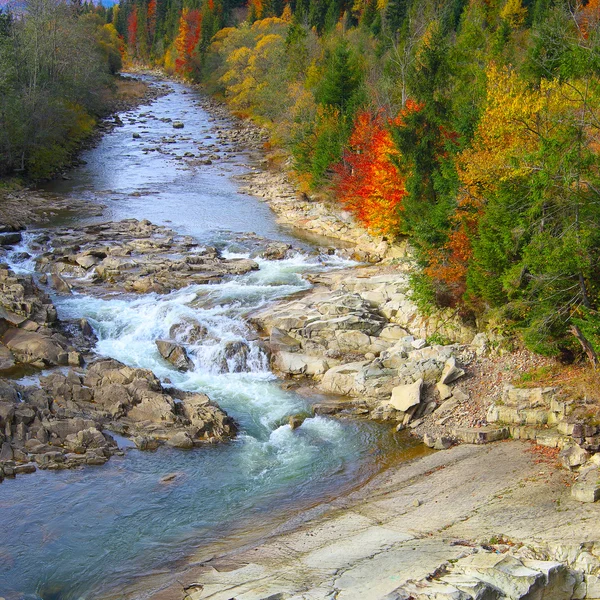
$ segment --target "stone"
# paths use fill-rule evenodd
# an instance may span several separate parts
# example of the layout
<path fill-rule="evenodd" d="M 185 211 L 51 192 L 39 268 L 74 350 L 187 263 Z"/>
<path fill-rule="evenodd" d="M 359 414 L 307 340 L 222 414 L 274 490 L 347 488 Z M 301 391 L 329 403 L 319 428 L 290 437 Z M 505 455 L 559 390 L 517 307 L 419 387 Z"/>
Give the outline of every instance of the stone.
<path fill-rule="evenodd" d="M 411 344 L 414 349 L 419 350 L 425 348 L 427 345 L 426 339 L 415 339 Z"/>
<path fill-rule="evenodd" d="M 458 427 L 453 430 L 453 435 L 462 442 L 469 444 L 485 444 L 501 440 L 508 439 L 509 435 L 509 429 L 505 427 L 504 428 L 490 427 Z"/>
<path fill-rule="evenodd" d="M 300 415 L 294 415 L 290 416 L 289 421 L 289 425 L 292 430 L 294 430 L 298 428 L 302 425 L 306 418 L 306 415 Z"/>
<path fill-rule="evenodd" d="M 414 406 L 418 405 L 421 401 L 421 393 L 424 380 L 420 379 L 411 384 L 398 386 L 393 388 L 390 401 L 390 405 L 396 410 L 406 412 Z"/>
<path fill-rule="evenodd" d="M 222 353 L 222 358 L 220 364 L 220 370 L 225 373 L 229 372 L 238 373 L 248 371 L 248 361 L 251 351 L 247 342 L 243 340 L 234 340 L 225 343 Z"/>
<path fill-rule="evenodd" d="M 175 129 L 183 129 L 184 127 L 184 123 L 180 121 L 173 121 L 172 126 Z"/>
<path fill-rule="evenodd" d="M 13 449 L 8 442 L 4 442 L 1 447 L 0 452 L 0 462 L 12 461 L 14 457 Z"/>
<path fill-rule="evenodd" d="M 437 438 L 433 447 L 436 450 L 445 450 L 449 448 L 453 445 L 453 442 L 451 438 L 443 436 L 441 436 Z"/>
<path fill-rule="evenodd" d="M 392 342 L 396 342 L 408 335 L 408 332 L 402 327 L 398 325 L 390 324 L 384 327 L 379 335 L 381 339 Z"/>
<path fill-rule="evenodd" d="M 138 449 L 145 451 L 152 450 L 156 450 L 160 446 L 160 442 L 158 440 L 154 439 L 144 436 L 136 436 L 132 439 Z"/>
<path fill-rule="evenodd" d="M 440 397 L 440 400 L 444 401 L 445 400 L 449 399 L 452 395 L 452 389 L 446 384 L 440 382 L 436 384 L 436 388 Z"/>
<path fill-rule="evenodd" d="M 100 262 L 99 258 L 90 254 L 83 255 L 78 255 L 75 259 L 76 263 L 82 267 L 87 270 L 95 266 Z"/>
<path fill-rule="evenodd" d="M 167 440 L 167 445 L 177 448 L 182 449 L 190 449 L 194 447 L 194 443 L 190 435 L 186 432 L 179 432 Z"/>
<path fill-rule="evenodd" d="M 155 343 L 159 352 L 162 357 L 173 365 L 178 371 L 184 371 L 193 370 L 194 365 L 188 356 L 184 347 L 167 340 L 155 340 Z"/>
<path fill-rule="evenodd" d="M 17 244 L 22 241 L 22 234 L 18 231 L 16 232 L 0 233 L 0 246 L 9 246 Z"/>
<path fill-rule="evenodd" d="M 28 474 L 36 472 L 37 469 L 34 463 L 26 463 L 24 464 L 16 465 L 14 469 L 16 475 L 17 474 Z"/>
<path fill-rule="evenodd" d="M 455 357 L 450 357 L 445 363 L 439 383 L 443 385 L 446 385 L 455 381 L 465 375 L 465 371 L 461 369 L 456 366 L 456 361 Z"/>
<path fill-rule="evenodd" d="M 575 444 L 575 445 L 562 449 L 559 454 L 559 459 L 562 465 L 567 469 L 572 470 L 583 465 L 589 459 L 590 455 L 586 450 Z"/>
<path fill-rule="evenodd" d="M 14 356 L 10 350 L 4 346 L 0 344 L 0 373 L 12 370 L 15 366 L 16 362 Z"/>
<path fill-rule="evenodd" d="M 71 294 L 72 292 L 71 287 L 65 279 L 59 275 L 54 272 L 51 276 L 51 282 L 56 291 L 60 293 L 67 294 Z"/>
<path fill-rule="evenodd" d="M 49 366 L 66 365 L 68 361 L 68 355 L 61 345 L 52 338 L 45 336 L 40 333 L 20 330 L 21 329 L 10 328 L 2 337 L 2 341 L 12 352 L 19 361 L 25 363 L 39 364 L 41 366 Z"/>
<path fill-rule="evenodd" d="M 297 340 L 289 335 L 284 331 L 276 327 L 274 327 L 271 331 L 269 338 L 269 346 L 272 353 L 285 351 L 286 352 L 299 352 L 301 348 L 301 343 Z"/>
<path fill-rule="evenodd" d="M 591 468 L 581 475 L 576 483 L 571 488 L 571 495 L 578 501 L 586 503 L 593 503 L 600 499 L 600 470 L 597 468 Z"/>
<path fill-rule="evenodd" d="M 287 252 L 292 249 L 291 245 L 284 242 L 273 242 L 268 244 L 264 250 L 257 255 L 267 260 L 283 260 L 286 256 Z"/>

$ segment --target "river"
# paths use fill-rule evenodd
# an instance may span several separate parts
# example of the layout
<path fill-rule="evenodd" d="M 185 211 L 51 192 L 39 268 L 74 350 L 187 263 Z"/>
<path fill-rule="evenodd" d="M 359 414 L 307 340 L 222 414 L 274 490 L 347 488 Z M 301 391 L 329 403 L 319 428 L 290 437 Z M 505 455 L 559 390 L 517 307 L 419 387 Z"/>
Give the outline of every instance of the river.
<path fill-rule="evenodd" d="M 63 600 L 90 599 L 122 589 L 137 577 L 169 568 L 194 552 L 213 553 L 227 544 L 257 538 L 300 512 L 353 489 L 415 446 L 408 438 L 373 423 L 312 417 L 294 432 L 286 422 L 290 415 L 307 411 L 310 401 L 294 392 L 285 390 L 271 372 L 245 316 L 262 305 L 309 288 L 301 273 L 346 266 L 350 263 L 334 256 L 324 256 L 277 225 L 268 206 L 239 192 L 234 177 L 248 168 L 249 155 L 219 152 L 212 164 L 190 165 L 184 154 L 198 154 L 198 146 L 216 144 L 215 126 L 224 127 L 198 106 L 199 96 L 182 84 L 170 83 L 171 92 L 153 103 L 120 115 L 124 124 L 102 138 L 98 146 L 84 153 L 86 164 L 72 171 L 69 180 L 51 184 L 50 191 L 107 205 L 103 220 L 148 219 L 217 246 L 227 256 L 248 256 L 257 241 L 248 231 L 273 239 L 293 242 L 299 250 L 283 261 L 258 260 L 261 269 L 214 286 L 192 286 L 164 296 L 152 295 L 100 298 L 52 295 L 61 318 L 87 317 L 99 338 L 96 351 L 132 366 L 152 369 L 158 377 L 184 390 L 205 392 L 241 424 L 241 434 L 231 443 L 189 451 L 162 448 L 155 452 L 139 452 L 125 439 L 118 440 L 127 450 L 124 457 L 114 457 L 104 466 L 57 472 L 42 471 L 0 484 L 0 595 L 7 599 Z M 214 334 L 211 341 L 192 348 L 193 372 L 178 373 L 158 356 L 154 339 L 167 337 L 171 325 L 185 321 L 199 322 Z M 222 372 L 224 343 L 237 340 L 249 342 L 251 353 L 246 372 Z M 13 268 L 27 272 L 33 263 L 15 258 L 32 237 L 26 235 L 23 245 L 15 249 Z M 169 119 L 185 122 L 185 129 L 175 130 Z M 178 473 L 171 483 L 161 483 L 162 476 Z M 73 227 L 89 221 L 70 221 Z M 35 383 L 35 375 L 25 381 Z"/>

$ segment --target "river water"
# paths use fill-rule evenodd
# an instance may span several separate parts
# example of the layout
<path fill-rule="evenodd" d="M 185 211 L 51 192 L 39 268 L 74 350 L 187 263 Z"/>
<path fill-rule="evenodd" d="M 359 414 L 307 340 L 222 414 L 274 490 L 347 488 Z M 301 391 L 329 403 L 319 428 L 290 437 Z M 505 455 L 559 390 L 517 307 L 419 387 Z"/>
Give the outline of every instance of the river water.
<path fill-rule="evenodd" d="M 228 542 L 260 536 L 297 513 L 352 489 L 412 449 L 413 442 L 373 423 L 312 417 L 294 432 L 287 424 L 288 416 L 308 410 L 308 400 L 291 391 L 285 391 L 271 372 L 245 316 L 260 306 L 310 287 L 301 274 L 349 265 L 335 256 L 322 256 L 277 226 L 268 207 L 256 199 L 239 193 L 232 175 L 242 173 L 249 156 L 222 156 L 211 165 L 189 166 L 182 157 L 186 152 L 198 154 L 198 145 L 215 143 L 214 121 L 197 106 L 198 96 L 183 85 L 172 83 L 170 93 L 148 107 L 142 107 L 120 116 L 125 124 L 104 137 L 98 146 L 83 155 L 88 164 L 71 172 L 71 180 L 51 185 L 51 191 L 106 204 L 104 219 L 145 218 L 219 246 L 226 255 L 247 256 L 256 240 L 247 231 L 273 239 L 293 241 L 301 250 L 284 261 L 259 260 L 259 270 L 215 286 L 193 286 L 165 295 L 124 296 L 100 299 L 79 295 L 53 297 L 62 318 L 87 317 L 99 337 L 97 352 L 136 367 L 151 368 L 157 376 L 181 389 L 206 393 L 239 422 L 242 431 L 234 442 L 187 452 L 166 448 L 150 453 L 129 448 L 124 457 L 114 457 L 104 466 L 71 471 L 39 472 L 0 484 L 0 595 L 7 599 L 91 599 L 121 589 L 137 577 L 168 568 L 194 551 L 212 552 Z M 179 373 L 159 358 L 153 340 L 167 337 L 172 324 L 198 322 L 209 330 L 213 339 L 191 349 L 195 370 Z M 224 365 L 224 344 L 243 340 L 252 348 L 245 372 L 236 372 L 236 364 Z M 28 271 L 32 263 L 13 260 L 13 268 Z M 168 118 L 185 122 L 184 130 L 174 130 Z M 161 483 L 162 476 L 177 473 L 171 483 Z M 119 439 L 124 448 L 132 444 Z"/>

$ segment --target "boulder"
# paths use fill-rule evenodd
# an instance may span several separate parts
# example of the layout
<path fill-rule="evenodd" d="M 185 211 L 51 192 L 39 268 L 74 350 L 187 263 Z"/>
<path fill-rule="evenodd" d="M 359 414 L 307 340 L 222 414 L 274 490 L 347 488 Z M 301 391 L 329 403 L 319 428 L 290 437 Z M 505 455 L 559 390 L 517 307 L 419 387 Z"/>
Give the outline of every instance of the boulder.
<path fill-rule="evenodd" d="M 22 241 L 22 233 L 18 232 L 12 232 L 0 233 L 0 246 L 9 246 L 17 244 Z"/>
<path fill-rule="evenodd" d="M 67 281 L 59 275 L 54 272 L 51 276 L 51 283 L 55 290 L 59 293 L 68 294 L 72 293 L 71 287 Z"/>
<path fill-rule="evenodd" d="M 180 371 L 184 371 L 193 370 L 193 363 L 188 356 L 184 347 L 169 341 L 163 340 L 156 340 L 155 343 L 161 356 L 166 360 L 171 363 L 174 367 Z"/>
<path fill-rule="evenodd" d="M 2 342 L 10 349 L 13 354 L 20 362 L 33 364 L 37 366 L 49 366 L 66 365 L 68 362 L 68 354 L 59 342 L 51 337 L 43 335 L 41 333 L 22 330 L 23 329 L 9 328 L 2 337 Z"/>
<path fill-rule="evenodd" d="M 456 366 L 456 359 L 452 356 L 445 363 L 439 383 L 443 385 L 446 385 L 455 381 L 461 377 L 465 376 L 465 371 L 461 369 Z"/>
<path fill-rule="evenodd" d="M 167 440 L 167 445 L 177 448 L 184 449 L 190 449 L 194 447 L 194 443 L 190 435 L 186 432 L 178 432 Z"/>
<path fill-rule="evenodd" d="M 240 340 L 235 341 L 230 341 L 225 343 L 222 353 L 222 357 L 220 363 L 220 370 L 225 373 L 230 372 L 237 373 L 249 371 L 248 360 L 251 351 L 247 342 Z"/>
<path fill-rule="evenodd" d="M 298 428 L 302 425 L 306 418 L 306 415 L 299 414 L 297 415 L 293 415 L 289 417 L 289 421 L 288 422 L 291 429 L 294 430 Z"/>
<path fill-rule="evenodd" d="M 284 242 L 274 242 L 268 244 L 264 250 L 257 255 L 267 260 L 281 260 L 285 258 L 287 253 L 292 247 L 291 245 Z"/>
<path fill-rule="evenodd" d="M 9 371 L 13 369 L 16 363 L 15 358 L 11 351 L 7 348 L 0 344 L 0 373 L 4 372 Z"/>
<path fill-rule="evenodd" d="M 421 401 L 421 394 L 423 383 L 423 379 L 419 379 L 411 384 L 398 386 L 393 388 L 391 397 L 390 404 L 394 409 L 402 412 L 406 412 L 414 406 L 418 405 Z"/>
<path fill-rule="evenodd" d="M 562 465 L 567 469 L 571 470 L 579 467 L 586 463 L 590 456 L 590 454 L 585 450 L 576 444 L 572 446 L 567 447 L 560 451 L 559 455 L 559 459 Z"/>
<path fill-rule="evenodd" d="M 571 491 L 573 498 L 581 502 L 588 503 L 593 503 L 600 499 L 600 470 L 594 467 L 586 470 L 582 473 L 580 475 L 576 483 L 572 486 Z"/>
<path fill-rule="evenodd" d="M 162 424 L 173 423 L 175 419 L 174 405 L 173 401 L 168 395 L 155 392 L 149 392 L 140 403 L 133 407 L 127 414 L 127 418 L 135 422 L 149 422 Z"/>

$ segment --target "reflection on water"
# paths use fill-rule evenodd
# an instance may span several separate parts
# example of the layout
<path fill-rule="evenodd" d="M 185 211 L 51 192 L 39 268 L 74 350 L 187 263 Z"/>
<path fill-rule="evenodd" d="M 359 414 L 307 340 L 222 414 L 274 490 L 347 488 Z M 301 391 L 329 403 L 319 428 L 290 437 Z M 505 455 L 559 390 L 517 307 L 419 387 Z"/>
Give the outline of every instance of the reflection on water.
<path fill-rule="evenodd" d="M 348 265 L 339 259 L 298 254 L 283 261 L 258 260 L 261 269 L 215 286 L 191 286 L 165 296 L 149 295 L 99 299 L 82 295 L 54 298 L 61 318 L 87 318 L 99 336 L 98 352 L 137 367 L 148 368 L 180 389 L 206 392 L 239 422 L 242 432 L 233 442 L 187 452 L 163 447 L 152 454 L 129 449 L 124 458 L 114 457 L 103 467 L 57 472 L 40 472 L 0 484 L 0 594 L 6 598 L 91 599 L 110 589 L 119 589 L 137 575 L 168 566 L 198 547 L 209 549 L 232 537 L 265 531 L 284 516 L 355 487 L 415 444 L 372 423 L 309 418 L 293 432 L 287 423 L 289 415 L 308 411 L 305 399 L 281 388 L 270 371 L 259 341 L 243 319 L 249 311 L 309 287 L 300 273 Z M 208 115 L 195 107 L 196 96 L 173 83 L 174 92 L 150 106 L 125 114 L 123 127 L 106 136 L 97 148 L 86 154 L 87 165 L 73 172 L 71 181 L 52 185 L 52 190 L 106 203 L 109 219 L 146 218 L 236 252 L 244 252 L 249 248 L 240 232 L 253 231 L 272 238 L 286 239 L 286 234 L 276 226 L 266 205 L 238 193 L 228 174 L 241 171 L 240 163 L 221 163 L 191 168 L 175 157 L 194 152 L 214 134 Z M 196 369 L 181 374 L 160 358 L 153 340 L 169 337 L 172 326 L 178 325 L 179 342 L 186 343 Z M 247 347 L 241 364 L 225 353 L 232 343 Z M 195 324 L 206 334 L 200 341 L 189 341 L 184 331 Z M 160 118 L 185 121 L 185 130 L 175 130 Z M 15 267 L 25 273 L 33 268 L 32 260 L 22 259 Z M 25 384 L 36 385 L 36 374 L 28 374 Z M 132 132 L 139 132 L 142 139 L 133 139 Z"/>

